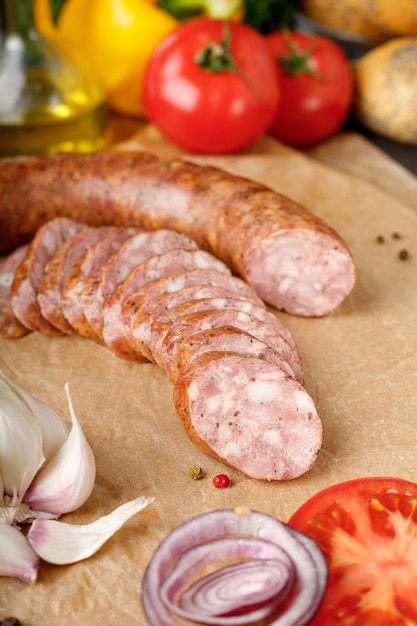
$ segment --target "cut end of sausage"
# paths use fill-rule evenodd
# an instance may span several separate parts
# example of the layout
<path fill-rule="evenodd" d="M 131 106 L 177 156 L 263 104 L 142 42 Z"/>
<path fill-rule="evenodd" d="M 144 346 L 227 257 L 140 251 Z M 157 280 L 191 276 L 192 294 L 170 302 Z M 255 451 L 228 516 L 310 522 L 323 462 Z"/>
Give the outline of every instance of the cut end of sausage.
<path fill-rule="evenodd" d="M 213 352 L 199 356 L 177 381 L 174 388 L 174 404 L 190 438 L 202 451 L 239 470 L 251 478 L 267 480 L 289 480 L 301 476 L 313 466 L 322 444 L 322 424 L 312 399 L 304 388 L 277 366 L 257 358 L 230 353 Z"/>
<path fill-rule="evenodd" d="M 352 290 L 355 283 L 355 268 L 351 254 L 342 242 L 319 231 L 304 229 L 295 229 L 278 232 L 254 242 L 246 257 L 247 281 L 266 302 L 277 309 L 295 315 L 309 317 L 320 317 L 328 314 L 335 309 Z"/>

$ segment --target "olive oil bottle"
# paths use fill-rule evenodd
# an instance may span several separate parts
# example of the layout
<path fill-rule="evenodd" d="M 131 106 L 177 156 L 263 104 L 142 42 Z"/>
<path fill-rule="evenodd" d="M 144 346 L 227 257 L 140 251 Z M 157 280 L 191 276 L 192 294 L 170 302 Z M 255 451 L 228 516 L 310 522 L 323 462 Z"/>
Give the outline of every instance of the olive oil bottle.
<path fill-rule="evenodd" d="M 9 156 L 70 151 L 90 152 L 104 147 L 107 109 L 104 93 L 100 85 L 60 52 L 54 44 L 39 35 L 34 26 L 32 0 L 0 0 L 0 156 Z"/>

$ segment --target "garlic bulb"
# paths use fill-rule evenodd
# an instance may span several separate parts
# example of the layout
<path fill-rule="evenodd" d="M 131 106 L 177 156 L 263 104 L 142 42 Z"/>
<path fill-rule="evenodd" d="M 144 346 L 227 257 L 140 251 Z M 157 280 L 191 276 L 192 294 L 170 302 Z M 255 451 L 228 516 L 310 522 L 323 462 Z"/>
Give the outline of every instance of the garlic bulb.
<path fill-rule="evenodd" d="M 152 503 L 154 499 L 141 497 L 122 505 L 108 515 L 90 524 L 79 526 L 54 521 L 62 515 L 75 510 L 84 504 L 92 492 L 95 482 L 96 469 L 94 456 L 75 414 L 70 396 L 68 382 L 65 387 L 72 423 L 70 434 L 62 419 L 51 409 L 25 392 L 6 377 L 0 369 L 0 575 L 15 576 L 27 582 L 35 582 L 40 558 L 49 562 L 62 564 L 71 563 L 91 556 L 133 515 Z M 32 526 L 26 538 L 18 527 L 23 523 L 31 523 Z"/>

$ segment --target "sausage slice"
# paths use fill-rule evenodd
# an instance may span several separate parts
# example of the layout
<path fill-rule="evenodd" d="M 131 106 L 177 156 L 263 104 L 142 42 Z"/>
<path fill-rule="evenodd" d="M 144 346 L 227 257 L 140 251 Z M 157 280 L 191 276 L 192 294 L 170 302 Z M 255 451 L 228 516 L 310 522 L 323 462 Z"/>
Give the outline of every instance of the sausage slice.
<path fill-rule="evenodd" d="M 95 337 L 96 335 L 87 320 L 81 303 L 82 293 L 86 285 L 87 280 L 93 280 L 100 272 L 103 265 L 113 254 L 117 252 L 125 241 L 137 234 L 138 230 L 133 228 L 114 228 L 113 232 L 102 240 L 89 248 L 72 267 L 68 274 L 63 287 L 62 298 L 62 311 L 65 317 L 77 334 L 87 337 Z"/>
<path fill-rule="evenodd" d="M 4 258 L 0 263 L 0 337 L 7 339 L 13 339 L 23 336 L 29 332 L 29 331 L 18 319 L 15 315 L 11 303 L 11 287 L 15 272 L 25 257 L 28 249 L 28 244 L 18 247 L 11 253 Z"/>
<path fill-rule="evenodd" d="M 60 330 L 43 317 L 37 298 L 38 291 L 44 277 L 47 265 L 62 244 L 81 230 L 86 228 L 85 224 L 69 218 L 62 217 L 50 221 L 40 228 L 30 243 L 24 259 L 15 272 L 11 288 L 11 301 L 13 310 L 17 318 L 27 329 L 51 336 L 61 334 Z"/>
<path fill-rule="evenodd" d="M 38 290 L 37 298 L 43 317 L 63 333 L 72 334 L 76 331 L 68 322 L 64 314 L 63 307 L 63 289 L 67 278 L 73 266 L 87 249 L 113 232 L 114 228 L 110 227 L 99 227 L 97 228 L 86 228 L 81 230 L 68 240 L 62 244 L 47 264 L 43 278 Z"/>
<path fill-rule="evenodd" d="M 309 470 L 317 458 L 322 442 L 322 424 L 311 398 L 304 388 L 277 366 L 252 356 L 244 356 L 232 353 L 213 353 L 204 354 L 197 358 L 175 383 L 173 395 L 175 408 L 191 441 L 205 453 L 239 470 L 251 478 L 267 480 L 289 480 L 300 476 Z"/>

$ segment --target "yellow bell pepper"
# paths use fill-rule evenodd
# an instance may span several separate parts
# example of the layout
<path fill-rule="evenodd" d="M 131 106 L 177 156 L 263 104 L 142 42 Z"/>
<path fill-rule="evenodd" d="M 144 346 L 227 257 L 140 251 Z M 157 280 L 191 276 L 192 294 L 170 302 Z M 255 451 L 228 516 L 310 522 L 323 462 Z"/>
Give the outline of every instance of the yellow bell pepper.
<path fill-rule="evenodd" d="M 94 73 L 101 82 L 107 95 L 109 106 L 118 113 L 130 116 L 138 117 L 143 115 L 141 92 L 144 73 L 148 62 L 157 45 L 178 26 L 179 22 L 172 16 L 154 4 L 152 0 L 66 0 L 59 16 L 57 26 L 53 22 L 49 4 L 50 0 L 35 0 L 35 19 L 38 30 L 46 37 L 50 39 L 77 64 Z"/>

